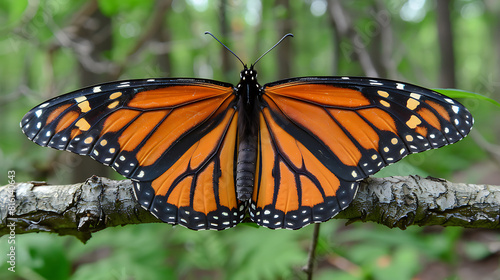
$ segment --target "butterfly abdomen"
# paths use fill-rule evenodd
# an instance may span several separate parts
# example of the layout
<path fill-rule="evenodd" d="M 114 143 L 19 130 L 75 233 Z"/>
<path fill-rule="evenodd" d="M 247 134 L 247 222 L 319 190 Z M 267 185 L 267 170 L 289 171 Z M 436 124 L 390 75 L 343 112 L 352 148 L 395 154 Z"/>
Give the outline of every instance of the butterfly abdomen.
<path fill-rule="evenodd" d="M 237 163 L 236 186 L 237 198 L 242 201 L 248 200 L 251 198 L 254 186 L 254 181 L 256 165 L 257 149 L 256 151 L 257 144 L 256 137 L 249 137 L 240 142 L 239 147 Z"/>
<path fill-rule="evenodd" d="M 236 186 L 237 198 L 242 201 L 249 200 L 252 196 L 254 185 L 254 180 L 256 167 L 257 149 L 257 136 L 259 128 L 257 119 L 259 108 L 257 99 L 260 87 L 256 79 L 256 71 L 251 68 L 249 69 L 245 68 L 240 74 L 241 79 L 236 89 L 238 98 L 238 116 L 239 142 L 236 172 Z"/>

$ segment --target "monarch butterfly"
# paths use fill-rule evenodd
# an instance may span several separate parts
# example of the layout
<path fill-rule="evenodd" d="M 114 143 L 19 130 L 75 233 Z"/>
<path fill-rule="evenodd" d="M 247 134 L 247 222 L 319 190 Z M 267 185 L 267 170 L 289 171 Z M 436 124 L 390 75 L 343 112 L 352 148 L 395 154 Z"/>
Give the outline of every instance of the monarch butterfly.
<path fill-rule="evenodd" d="M 405 83 L 382 79 L 354 77 L 309 77 L 293 78 L 260 85 L 254 67 L 261 57 L 248 67 L 244 63 L 237 86 L 213 80 L 189 78 L 170 78 L 131 80 L 107 83 L 85 88 L 51 99 L 32 109 L 22 118 L 21 127 L 28 138 L 37 144 L 88 156 L 112 168 L 133 181 L 135 198 L 145 208 L 162 221 L 196 230 L 209 229 L 220 230 L 236 226 L 248 213 L 251 220 L 261 226 L 272 228 L 299 229 L 311 223 L 325 222 L 349 205 L 355 195 L 361 180 L 408 155 L 454 143 L 465 137 L 472 128 L 473 118 L 467 109 L 457 101 L 425 88 Z M 277 46 L 289 33 L 269 50 Z"/>

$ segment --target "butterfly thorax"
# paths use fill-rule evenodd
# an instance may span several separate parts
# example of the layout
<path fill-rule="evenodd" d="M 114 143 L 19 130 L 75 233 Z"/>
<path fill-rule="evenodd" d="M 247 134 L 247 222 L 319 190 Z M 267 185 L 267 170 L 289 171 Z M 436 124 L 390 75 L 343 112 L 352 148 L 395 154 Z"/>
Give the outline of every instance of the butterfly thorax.
<path fill-rule="evenodd" d="M 257 150 L 257 135 L 259 127 L 258 114 L 259 110 L 258 97 L 261 86 L 257 83 L 257 74 L 252 65 L 249 69 L 245 66 L 244 70 L 240 74 L 240 81 L 236 88 L 236 94 L 238 98 L 238 134 L 239 138 L 238 159 L 236 169 L 236 188 L 238 199 L 244 201 L 250 199 L 253 191 L 256 166 Z"/>

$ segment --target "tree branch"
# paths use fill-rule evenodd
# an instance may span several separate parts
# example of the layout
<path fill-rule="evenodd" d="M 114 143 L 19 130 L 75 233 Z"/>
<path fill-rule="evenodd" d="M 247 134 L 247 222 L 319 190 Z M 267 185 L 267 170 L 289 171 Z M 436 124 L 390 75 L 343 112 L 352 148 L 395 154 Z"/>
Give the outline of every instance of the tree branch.
<path fill-rule="evenodd" d="M 158 222 L 160 221 L 137 204 L 133 198 L 131 180 L 116 181 L 95 176 L 80 184 L 56 186 L 33 182 L 0 186 L 0 236 L 11 234 L 12 229 L 17 234 L 33 232 L 53 232 L 63 235 L 73 235 L 85 242 L 91 237 L 91 233 L 110 227 L 121 225 Z M 499 218 L 500 208 L 500 186 L 479 185 L 455 183 L 440 179 L 430 178 L 422 178 L 418 176 L 409 176 L 405 177 L 369 178 L 362 182 L 357 194 L 351 205 L 334 218 L 348 219 L 350 223 L 357 221 L 371 221 L 391 227 L 405 228 L 410 225 L 428 226 L 433 225 L 496 229 L 500 228 Z"/>
<path fill-rule="evenodd" d="M 344 55 L 350 55 L 351 51 L 356 55 L 366 75 L 370 77 L 380 77 L 373 60 L 369 53 L 363 40 L 356 30 L 353 27 L 351 19 L 348 14 L 345 12 L 340 0 L 329 0 L 328 4 L 329 6 L 329 14 L 331 23 L 337 32 L 343 37 L 348 38 L 353 47 L 344 47 L 340 42 L 340 47 Z"/>

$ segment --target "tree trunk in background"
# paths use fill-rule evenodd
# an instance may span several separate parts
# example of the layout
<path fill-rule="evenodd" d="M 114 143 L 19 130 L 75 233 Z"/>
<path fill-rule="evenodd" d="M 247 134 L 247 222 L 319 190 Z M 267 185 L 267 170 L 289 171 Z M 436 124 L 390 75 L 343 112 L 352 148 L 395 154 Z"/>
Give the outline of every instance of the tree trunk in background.
<path fill-rule="evenodd" d="M 440 86 L 444 88 L 456 88 L 455 63 L 453 37 L 453 33 L 450 16 L 450 6 L 452 2 L 451 0 L 436 0 L 437 8 L 437 19 L 438 37 L 440 49 Z"/>
<path fill-rule="evenodd" d="M 159 69 L 162 74 L 162 78 L 164 78 L 170 76 L 171 70 L 171 61 L 168 52 L 164 52 L 162 53 L 157 55 L 157 61 Z M 167 44 L 171 39 L 170 30 L 167 26 L 167 28 L 159 30 L 154 36 L 154 40 L 163 44 Z"/>
<path fill-rule="evenodd" d="M 230 29 L 228 25 L 227 16 L 227 0 L 220 0 L 219 19 L 219 26 L 221 34 L 221 38 L 223 41 L 228 39 Z M 220 48 L 222 62 L 221 67 L 222 67 L 222 71 L 226 79 L 231 80 L 232 76 L 231 74 L 233 69 L 231 61 L 232 57 L 229 57 L 233 55 L 224 48 Z M 233 41 L 233 39 L 229 41 Z"/>
<path fill-rule="evenodd" d="M 286 78 L 290 78 L 292 74 L 291 72 L 292 66 L 292 48 L 293 44 L 291 42 L 287 42 L 287 43 L 281 46 L 277 52 L 277 57 L 278 73 L 277 78 L 280 79 Z M 292 18 L 290 4 L 289 0 L 279 0 L 275 2 L 277 6 L 283 6 L 286 13 L 284 17 L 278 19 L 276 24 L 278 37 L 277 37 L 276 41 L 284 35 L 288 33 L 293 33 L 292 26 Z"/>
<path fill-rule="evenodd" d="M 84 43 L 88 44 L 91 49 L 89 56 L 95 61 L 103 61 L 102 57 L 104 52 L 111 50 L 112 46 L 112 35 L 111 20 L 102 14 L 98 8 L 93 13 L 89 15 L 79 32 L 78 36 Z M 88 157 L 83 157 L 76 155 L 71 155 L 74 156 L 80 157 L 79 164 L 73 168 L 74 172 L 72 177 L 75 182 L 83 181 L 90 176 L 94 175 L 103 176 L 108 176 L 109 170 L 108 168 Z M 79 78 L 82 87 L 90 86 L 94 84 L 106 82 L 111 79 L 110 73 L 99 73 L 98 71 L 94 71 L 80 62 L 79 65 Z"/>
<path fill-rule="evenodd" d="M 366 76 L 373 77 L 378 77 L 380 76 L 367 48 L 362 38 L 353 25 L 352 20 L 348 12 L 344 9 L 340 0 L 328 0 L 328 14 L 334 30 L 339 34 L 340 40 L 338 43 L 338 48 L 340 48 L 340 54 L 350 59 L 351 55 L 356 60 L 358 60 L 365 73 Z M 349 45 L 343 45 L 342 38 L 349 40 Z"/>

